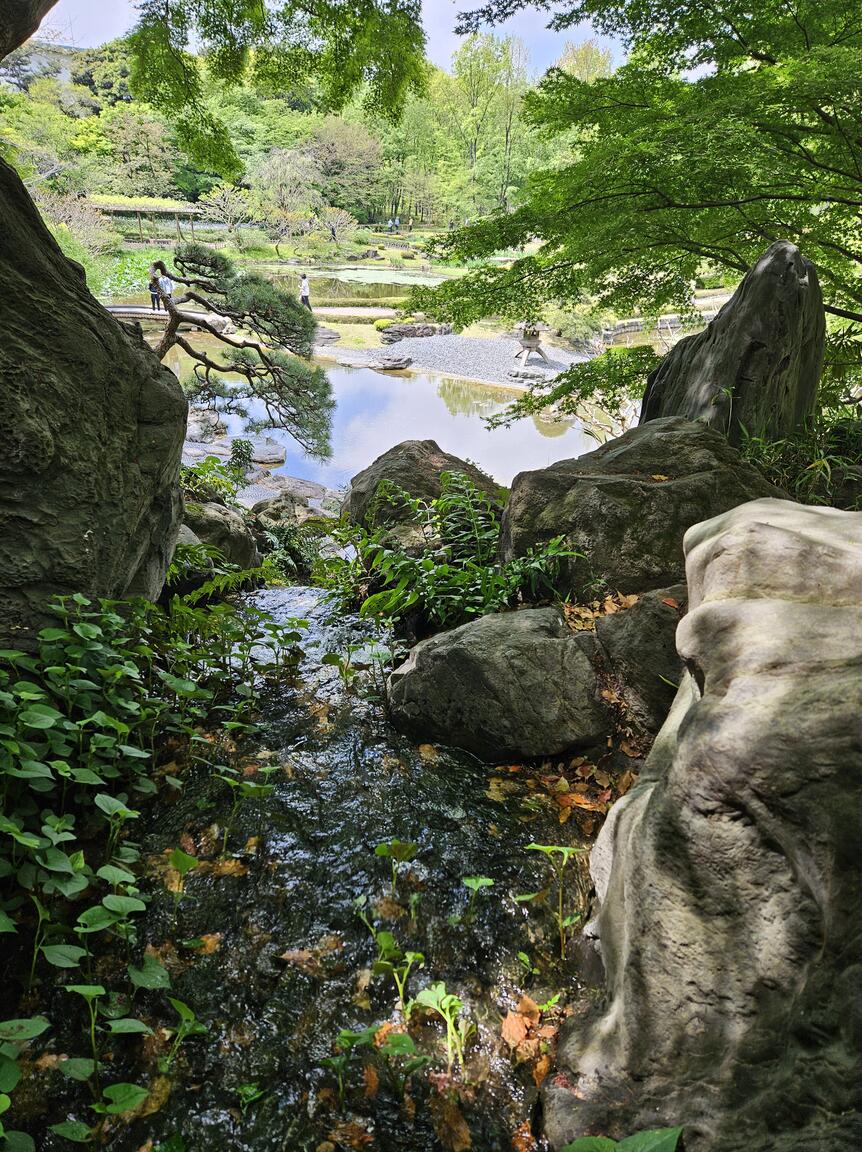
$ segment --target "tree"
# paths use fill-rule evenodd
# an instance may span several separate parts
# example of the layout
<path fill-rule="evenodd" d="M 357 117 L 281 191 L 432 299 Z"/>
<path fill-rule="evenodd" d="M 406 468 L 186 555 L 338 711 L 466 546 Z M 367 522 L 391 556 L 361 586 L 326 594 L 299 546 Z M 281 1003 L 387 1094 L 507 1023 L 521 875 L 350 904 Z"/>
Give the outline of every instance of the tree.
<path fill-rule="evenodd" d="M 320 171 L 308 150 L 273 149 L 260 167 L 256 175 L 254 193 L 255 209 L 273 239 L 278 255 L 280 243 L 308 233 L 312 229 L 314 213 L 321 203 L 321 197 L 316 185 L 321 179 Z"/>
<path fill-rule="evenodd" d="M 142 0 L 138 24 L 129 39 L 132 51 L 131 90 L 156 106 L 173 121 L 180 146 L 197 162 L 228 175 L 236 175 L 241 167 L 224 123 L 205 105 L 199 60 L 189 52 L 192 43 L 214 78 L 233 85 L 243 80 L 283 92 L 316 81 L 323 105 L 336 110 L 361 88 L 366 108 L 380 115 L 396 118 L 408 92 L 422 87 L 424 42 L 420 0 L 361 0 L 347 5 L 341 0 L 317 0 L 312 6 L 301 0 L 285 0 L 266 6 L 259 0 Z"/>
<path fill-rule="evenodd" d="M 215 186 L 201 197 L 200 204 L 206 217 L 225 226 L 230 237 L 234 239 L 238 227 L 250 220 L 252 215 L 250 198 L 247 190 L 223 182 Z"/>
<path fill-rule="evenodd" d="M 515 212 L 466 230 L 451 240 L 450 255 L 476 258 L 539 237 L 541 249 L 504 270 L 487 269 L 443 290 L 437 308 L 462 323 L 478 315 L 514 309 L 524 297 L 573 303 L 586 297 L 624 316 L 639 308 L 650 315 L 691 308 L 696 277 L 712 268 L 732 280 L 778 237 L 793 240 L 818 264 L 829 315 L 849 322 L 857 364 L 862 360 L 862 246 L 859 226 L 862 192 L 862 24 L 842 0 L 806 0 L 790 7 L 781 0 L 763 0 L 753 7 L 736 0 L 704 5 L 694 0 L 576 0 L 554 21 L 559 28 L 589 17 L 601 32 L 623 38 L 630 52 L 628 62 L 611 76 L 588 83 L 560 69 L 552 69 L 526 103 L 533 130 L 555 138 L 575 131 L 579 143 L 568 159 L 532 178 L 529 197 Z M 463 22 L 466 30 L 522 7 L 526 0 L 495 1 Z"/>
<path fill-rule="evenodd" d="M 273 283 L 257 275 L 239 274 L 230 260 L 203 245 L 189 244 L 179 247 L 174 254 L 175 271 L 160 261 L 154 267 L 186 290 L 175 297 L 161 293 L 169 319 L 157 353 L 161 359 L 177 345 L 194 361 L 194 375 L 189 388 L 193 403 L 244 416 L 250 429 L 285 428 L 307 452 L 320 458 L 328 457 L 331 417 L 334 406 L 329 381 L 323 371 L 307 362 L 313 351 L 315 322 L 310 312 Z M 197 304 L 205 313 L 194 312 L 194 325 L 219 342 L 217 354 L 203 349 L 181 332 L 181 325 L 188 322 L 189 313 L 182 310 L 182 304 Z M 241 333 L 233 335 L 218 319 L 227 321 Z M 255 405 L 263 409 L 264 416 L 254 416 Z M 240 376 L 244 384 L 227 378 Z"/>
<path fill-rule="evenodd" d="M 324 208 L 320 214 L 321 222 L 324 230 L 328 233 L 331 240 L 336 243 L 340 243 L 357 230 L 358 222 L 352 214 L 341 208 L 329 206 Z"/>
<path fill-rule="evenodd" d="M 577 43 L 567 41 L 555 67 L 585 83 L 592 83 L 601 78 L 611 75 L 613 68 L 613 56 L 611 50 L 602 48 L 595 39 L 590 39 Z"/>

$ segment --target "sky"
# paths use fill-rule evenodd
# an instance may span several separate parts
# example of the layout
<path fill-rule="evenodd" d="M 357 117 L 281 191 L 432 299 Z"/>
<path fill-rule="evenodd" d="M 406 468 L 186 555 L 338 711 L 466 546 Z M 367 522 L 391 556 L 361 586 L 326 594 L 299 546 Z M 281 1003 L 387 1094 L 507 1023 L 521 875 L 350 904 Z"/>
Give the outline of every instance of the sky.
<path fill-rule="evenodd" d="M 50 27 L 59 42 L 79 47 L 93 47 L 122 35 L 130 29 L 135 19 L 135 0 L 59 0 L 42 27 Z M 529 52 L 532 69 L 541 73 L 558 58 L 566 40 L 579 41 L 591 37 L 591 29 L 586 25 L 570 29 L 565 35 L 548 31 L 542 16 L 537 11 L 528 9 L 496 28 L 497 34 L 518 36 L 525 44 Z M 428 54 L 432 61 L 442 67 L 448 67 L 453 50 L 457 48 L 459 41 L 453 30 L 457 12 L 474 6 L 471 0 L 423 0 L 423 18 L 428 41 Z"/>

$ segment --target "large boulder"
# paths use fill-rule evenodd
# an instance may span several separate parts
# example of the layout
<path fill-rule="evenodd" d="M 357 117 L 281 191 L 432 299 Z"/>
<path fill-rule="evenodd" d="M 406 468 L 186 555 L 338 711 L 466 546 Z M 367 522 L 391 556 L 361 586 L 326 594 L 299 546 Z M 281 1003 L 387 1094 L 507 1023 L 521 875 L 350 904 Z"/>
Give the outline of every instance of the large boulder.
<path fill-rule="evenodd" d="M 546 1130 L 554 1149 L 587 1132 L 618 1136 L 645 1128 L 684 1123 L 687 1152 L 833 1152 L 862 1145 L 862 878 L 858 861 L 862 835 L 862 514 L 761 499 L 695 527 L 685 537 L 690 610 L 679 626 L 676 644 L 688 670 L 638 785 L 611 810 L 590 862 L 600 905 L 597 927 L 608 992 L 599 1013 L 569 1026 L 558 1051 L 559 1070 L 545 1092 Z"/>
<path fill-rule="evenodd" d="M 254 535 L 240 513 L 217 503 L 209 502 L 202 503 L 188 502 L 185 509 L 184 523 L 201 541 L 219 549 L 228 561 L 244 569 L 254 568 L 259 565 L 260 560 Z"/>
<path fill-rule="evenodd" d="M 668 586 L 684 579 L 682 543 L 685 531 L 694 524 L 755 498 L 779 494 L 756 469 L 745 462 L 722 434 L 701 424 L 677 417 L 654 421 L 633 429 L 580 458 L 561 461 L 541 470 L 516 475 L 502 523 L 501 554 L 504 559 L 525 555 L 528 550 L 562 534 L 580 555 L 566 562 L 560 570 L 559 587 L 562 593 L 580 592 L 596 579 L 627 593 Z"/>
<path fill-rule="evenodd" d="M 177 482 L 188 405 L 176 377 L 161 365 L 137 329 L 127 329 L 110 316 L 89 293 L 82 268 L 65 257 L 43 223 L 16 173 L 0 160 L 0 277 L 4 286 L 0 312 L 0 576 L 0 645 L 21 644 L 46 621 L 45 604 L 53 595 L 80 592 L 93 596 L 159 595 L 181 518 L 181 497 Z"/>
<path fill-rule="evenodd" d="M 390 718 L 397 727 L 413 737 L 462 748 L 489 762 L 554 754 L 600 742 L 611 726 L 599 699 L 596 673 L 590 658 L 593 637 L 574 635 L 557 608 L 540 608 L 487 616 L 421 642 L 413 649 L 407 662 L 391 675 L 389 683 Z"/>
<path fill-rule="evenodd" d="M 395 484 L 413 496 L 428 500 L 438 497 L 442 491 L 441 475 L 446 471 L 465 473 L 477 488 L 495 497 L 499 494 L 500 488 L 493 479 L 480 470 L 477 466 L 444 452 L 434 440 L 414 440 L 399 443 L 379 457 L 368 467 L 353 477 L 343 510 L 350 522 L 360 524 L 370 520 L 374 524 L 403 521 L 406 517 L 403 507 L 387 502 L 378 502 L 372 507 L 379 484 L 384 480 Z"/>
<path fill-rule="evenodd" d="M 745 276 L 733 296 L 704 331 L 681 340 L 663 359 L 648 381 L 640 417 L 641 423 L 668 416 L 682 416 L 719 429 L 737 444 L 743 427 L 755 434 L 778 440 L 797 430 L 813 410 L 824 356 L 825 318 L 822 295 L 815 267 L 790 241 L 776 241 Z"/>

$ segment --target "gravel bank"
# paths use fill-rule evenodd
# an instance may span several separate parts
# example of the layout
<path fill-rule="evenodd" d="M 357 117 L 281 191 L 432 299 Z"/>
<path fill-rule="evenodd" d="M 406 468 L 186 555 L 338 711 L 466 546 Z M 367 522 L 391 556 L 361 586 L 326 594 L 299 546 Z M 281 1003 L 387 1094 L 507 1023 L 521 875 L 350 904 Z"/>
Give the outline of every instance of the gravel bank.
<path fill-rule="evenodd" d="M 453 334 L 405 339 L 384 348 L 367 350 L 343 349 L 331 345 L 320 351 L 328 358 L 332 357 L 342 364 L 359 367 L 387 356 L 409 356 L 413 359 L 412 370 L 425 370 L 488 383 L 522 387 L 530 381 L 509 376 L 525 367 L 513 357 L 520 346 L 517 340 L 503 336 L 490 338 L 472 338 Z M 548 345 L 545 349 L 551 363 L 547 364 L 537 355 L 531 355 L 526 368 L 550 380 L 573 363 L 586 361 L 587 357 Z"/>

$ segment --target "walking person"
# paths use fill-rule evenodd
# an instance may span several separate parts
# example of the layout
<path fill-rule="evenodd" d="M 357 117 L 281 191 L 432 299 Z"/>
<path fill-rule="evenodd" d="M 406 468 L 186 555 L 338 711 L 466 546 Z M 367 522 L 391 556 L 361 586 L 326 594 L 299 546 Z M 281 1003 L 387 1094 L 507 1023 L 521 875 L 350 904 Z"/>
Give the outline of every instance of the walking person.
<path fill-rule="evenodd" d="M 161 311 L 161 300 L 159 292 L 159 279 L 158 274 L 155 268 L 150 268 L 149 288 L 152 310 L 157 311 Z"/>
<path fill-rule="evenodd" d="M 166 274 L 162 274 L 158 280 L 158 287 L 163 298 L 168 298 L 165 302 L 165 310 L 168 310 L 167 300 L 171 300 L 173 292 L 173 280 Z"/>
<path fill-rule="evenodd" d="M 311 311 L 313 310 L 310 302 L 310 284 L 308 280 L 307 275 L 303 273 L 300 280 L 300 303 Z"/>

